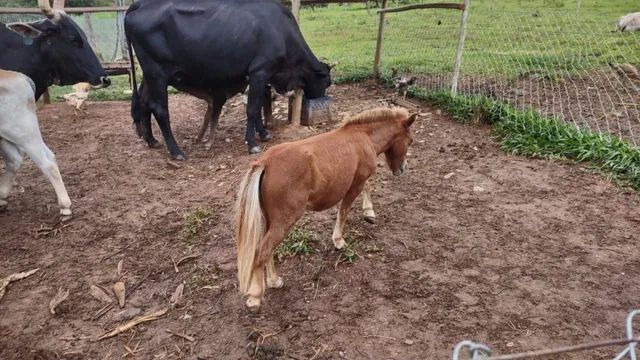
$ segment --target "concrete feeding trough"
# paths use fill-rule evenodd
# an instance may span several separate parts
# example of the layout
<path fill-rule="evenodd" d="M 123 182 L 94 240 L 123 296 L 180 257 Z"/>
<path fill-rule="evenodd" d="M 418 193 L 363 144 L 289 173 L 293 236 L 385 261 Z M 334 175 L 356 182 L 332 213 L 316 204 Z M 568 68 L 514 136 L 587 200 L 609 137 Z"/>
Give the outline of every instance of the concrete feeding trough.
<path fill-rule="evenodd" d="M 331 97 L 329 96 L 313 99 L 303 98 L 300 122 L 301 125 L 310 126 L 320 122 L 331 120 Z M 288 113 L 288 121 L 291 122 L 293 103 L 294 99 L 290 96 L 289 100 Z"/>

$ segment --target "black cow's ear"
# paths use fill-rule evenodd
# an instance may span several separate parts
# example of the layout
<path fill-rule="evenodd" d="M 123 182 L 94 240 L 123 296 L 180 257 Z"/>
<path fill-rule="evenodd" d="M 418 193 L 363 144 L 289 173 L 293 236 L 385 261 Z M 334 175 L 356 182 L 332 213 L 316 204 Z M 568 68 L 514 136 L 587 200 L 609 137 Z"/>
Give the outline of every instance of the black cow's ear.
<path fill-rule="evenodd" d="M 32 26 L 32 24 L 24 23 L 10 23 L 5 26 L 15 32 L 25 37 L 35 38 L 41 35 L 42 31 L 39 30 Z"/>

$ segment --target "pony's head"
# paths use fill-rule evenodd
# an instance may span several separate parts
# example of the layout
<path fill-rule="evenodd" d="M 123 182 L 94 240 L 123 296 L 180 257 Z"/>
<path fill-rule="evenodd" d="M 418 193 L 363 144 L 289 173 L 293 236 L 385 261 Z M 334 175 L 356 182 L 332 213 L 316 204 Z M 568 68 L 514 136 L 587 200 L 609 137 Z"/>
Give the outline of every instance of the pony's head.
<path fill-rule="evenodd" d="M 392 142 L 390 147 L 385 152 L 386 161 L 393 174 L 397 176 L 402 175 L 405 173 L 407 166 L 406 156 L 409 146 L 413 141 L 410 129 L 418 114 L 414 114 L 400 119 L 401 130 Z"/>

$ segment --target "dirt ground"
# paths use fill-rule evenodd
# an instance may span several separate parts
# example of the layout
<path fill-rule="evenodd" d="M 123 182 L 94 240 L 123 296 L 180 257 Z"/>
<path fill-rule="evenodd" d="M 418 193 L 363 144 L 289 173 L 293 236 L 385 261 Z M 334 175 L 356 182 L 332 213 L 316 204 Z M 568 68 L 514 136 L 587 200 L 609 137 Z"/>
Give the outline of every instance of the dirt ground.
<path fill-rule="evenodd" d="M 417 124 L 409 159 L 410 170 L 404 177 L 393 177 L 382 163 L 373 180 L 373 199 L 378 218 L 376 225 L 366 223 L 357 204 L 347 222 L 347 240 L 358 255 L 351 264 L 330 244 L 335 210 L 306 215 L 302 227 L 315 235 L 313 254 L 286 258 L 278 266 L 286 286 L 267 290 L 265 306 L 260 314 L 247 314 L 236 287 L 235 244 L 232 238 L 233 203 L 237 184 L 252 157 L 246 153 L 242 107 L 237 99 L 222 118 L 214 148 L 207 152 L 202 144 L 193 145 L 205 109 L 203 103 L 185 96 L 170 97 L 173 132 L 189 158 L 179 169 L 169 164 L 166 149 L 150 149 L 132 133 L 128 102 L 89 103 L 89 115 L 75 117 L 72 108 L 61 103 L 42 108 L 40 117 L 45 140 L 55 153 L 73 203 L 74 219 L 59 225 L 54 191 L 30 160 L 21 169 L 9 200 L 9 211 L 0 214 L 0 276 L 37 268 L 37 274 L 10 284 L 0 303 L 0 359 L 94 359 L 134 357 L 142 359 L 182 358 L 216 359 L 273 358 L 312 359 L 448 359 L 456 342 L 466 339 L 487 343 L 499 354 L 624 336 L 624 320 L 629 310 L 639 307 L 640 269 L 637 228 L 640 224 L 640 201 L 636 194 L 618 187 L 583 166 L 511 156 L 498 149 L 488 128 L 456 124 L 438 110 L 426 108 Z M 332 88 L 334 122 L 298 130 L 280 127 L 272 132 L 276 142 L 305 137 L 336 126 L 341 117 L 383 104 L 389 93 L 367 83 Z M 159 319 L 144 323 L 113 338 L 95 340 L 131 317 L 169 307 L 171 297 L 179 283 L 185 285 L 181 300 Z M 91 284 L 109 289 L 120 279 L 129 289 L 123 313 L 117 305 L 99 315 L 106 304 L 89 295 Z M 565 357 L 577 359 L 611 359 L 621 346 Z M 48 304 L 61 287 L 70 291 L 69 297 L 50 315 Z M 194 225 L 188 218 L 198 209 L 207 215 Z"/>

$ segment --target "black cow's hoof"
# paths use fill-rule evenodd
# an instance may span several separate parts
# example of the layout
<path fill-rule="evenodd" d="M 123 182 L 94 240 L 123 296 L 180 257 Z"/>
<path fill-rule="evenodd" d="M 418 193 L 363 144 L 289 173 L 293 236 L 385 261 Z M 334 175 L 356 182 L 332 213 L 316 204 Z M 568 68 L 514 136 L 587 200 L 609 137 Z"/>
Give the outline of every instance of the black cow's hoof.
<path fill-rule="evenodd" d="M 271 134 L 268 133 L 267 132 L 265 136 L 260 135 L 261 141 L 266 142 L 271 140 L 272 138 Z"/>
<path fill-rule="evenodd" d="M 261 152 L 261 148 L 259 146 L 256 146 L 249 148 L 249 153 L 252 154 L 257 154 Z"/>
<path fill-rule="evenodd" d="M 153 140 L 147 142 L 149 148 L 157 149 L 161 147 L 161 143 L 155 139 L 151 139 Z"/>
<path fill-rule="evenodd" d="M 171 156 L 173 160 L 182 161 L 186 161 L 187 159 L 185 155 L 181 154 L 174 154 L 176 155 L 171 155 Z"/>

